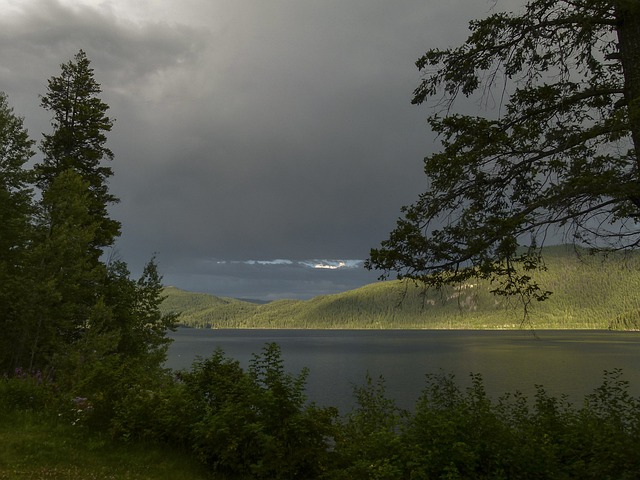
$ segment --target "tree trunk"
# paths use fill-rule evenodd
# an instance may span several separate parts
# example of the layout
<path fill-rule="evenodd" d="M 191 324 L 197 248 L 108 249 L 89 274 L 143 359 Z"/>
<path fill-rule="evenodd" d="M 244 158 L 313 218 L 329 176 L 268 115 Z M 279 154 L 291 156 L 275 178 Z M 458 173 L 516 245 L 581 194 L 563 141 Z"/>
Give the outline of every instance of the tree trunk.
<path fill-rule="evenodd" d="M 632 141 L 636 157 L 636 163 L 640 173 L 640 0 L 617 0 L 616 5 L 617 32 L 619 43 L 619 51 L 623 70 L 625 98 L 628 108 L 628 114 Z"/>

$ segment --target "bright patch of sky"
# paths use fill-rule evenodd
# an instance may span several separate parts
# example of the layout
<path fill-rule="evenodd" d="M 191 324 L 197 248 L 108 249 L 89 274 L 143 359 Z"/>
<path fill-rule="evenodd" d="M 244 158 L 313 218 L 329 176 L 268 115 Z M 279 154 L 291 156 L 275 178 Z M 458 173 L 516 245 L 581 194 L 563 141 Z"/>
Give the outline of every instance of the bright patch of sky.
<path fill-rule="evenodd" d="M 273 260 L 246 260 L 242 261 L 232 260 L 216 260 L 215 263 L 219 265 L 230 264 L 256 265 L 265 266 L 296 265 L 308 268 L 317 269 L 330 270 L 362 268 L 364 261 L 362 260 L 336 260 L 318 259 L 294 261 L 286 259 L 275 259 Z"/>
<path fill-rule="evenodd" d="M 304 261 L 298 262 L 300 265 L 312 268 L 318 269 L 322 269 L 335 270 L 345 268 L 361 268 L 363 264 L 363 260 L 313 260 L 309 261 Z"/>

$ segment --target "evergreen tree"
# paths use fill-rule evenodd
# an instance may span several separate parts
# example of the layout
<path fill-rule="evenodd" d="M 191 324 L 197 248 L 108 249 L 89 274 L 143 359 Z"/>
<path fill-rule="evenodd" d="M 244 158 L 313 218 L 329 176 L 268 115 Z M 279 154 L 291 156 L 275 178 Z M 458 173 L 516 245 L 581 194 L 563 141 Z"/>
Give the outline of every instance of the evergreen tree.
<path fill-rule="evenodd" d="M 41 146 L 45 159 L 35 167 L 36 184 L 42 189 L 31 250 L 30 264 L 37 277 L 32 293 L 33 302 L 28 314 L 32 328 L 25 342 L 30 353 L 28 367 L 55 371 L 61 386 L 78 394 L 99 396 L 107 411 L 126 385 L 141 382 L 141 376 L 161 367 L 168 342 L 165 333 L 173 324 L 173 318 L 160 315 L 161 279 L 152 260 L 139 281 L 132 280 L 125 262 L 104 262 L 104 249 L 113 245 L 119 234 L 119 223 L 109 218 L 107 207 L 117 199 L 109 193 L 107 182 L 113 171 L 102 163 L 114 157 L 106 145 L 106 134 L 114 123 L 105 115 L 108 107 L 98 96 L 101 90 L 84 52 L 80 51 L 71 62 L 62 65 L 62 75 L 49 79 L 48 94 L 42 97 L 42 106 L 53 112 L 53 133 L 44 136 Z"/>
<path fill-rule="evenodd" d="M 91 194 L 89 184 L 73 169 L 68 169 L 54 178 L 49 187 L 43 194 L 31 261 L 38 278 L 34 283 L 33 295 L 34 301 L 30 311 L 35 320 L 29 343 L 31 353 L 28 366 L 32 369 L 48 367 L 58 357 L 64 357 L 84 335 L 89 327 L 89 319 L 99 299 L 106 277 L 106 266 L 94 258 L 93 245 L 100 226 L 91 212 Z"/>
<path fill-rule="evenodd" d="M 41 97 L 41 105 L 52 113 L 52 133 L 44 135 L 40 146 L 45 158 L 34 169 L 36 185 L 40 188 L 42 195 L 35 223 L 36 227 L 31 258 L 31 266 L 38 277 L 33 288 L 34 302 L 29 314 L 33 321 L 28 342 L 30 352 L 30 368 L 50 368 L 83 341 L 90 327 L 89 320 L 102 296 L 101 291 L 107 281 L 107 269 L 101 259 L 106 247 L 112 246 L 119 233 L 119 223 L 109 217 L 107 208 L 117 200 L 108 190 L 107 180 L 112 174 L 112 169 L 102 163 L 113 159 L 113 154 L 106 146 L 106 135 L 111 129 L 113 122 L 106 114 L 109 107 L 100 99 L 101 87 L 95 80 L 86 54 L 81 49 L 73 60 L 61 65 L 61 75 L 49 78 L 47 94 Z"/>
<path fill-rule="evenodd" d="M 457 48 L 429 50 L 416 64 L 426 75 L 414 94 L 415 105 L 431 100 L 444 107 L 429 118 L 430 125 L 442 141 L 443 150 L 424 159 L 429 188 L 412 206 L 405 207 L 395 229 L 379 249 L 373 249 L 367 266 L 418 280 L 435 287 L 463 282 L 476 277 L 499 280 L 495 293 L 522 295 L 525 300 L 547 298 L 548 294 L 531 279 L 532 271 L 545 266 L 539 250 L 550 235 L 560 232 L 578 244 L 601 250 L 626 250 L 640 246 L 640 2 L 636 0 L 531 0 L 521 14 L 499 13 L 470 23 L 471 35 Z M 495 115 L 475 116 L 456 113 L 456 100 L 461 96 L 478 95 L 487 100 L 494 86 L 501 101 Z"/>
<path fill-rule="evenodd" d="M 15 369 L 40 370 L 56 379 L 58 387 L 66 393 L 89 398 L 95 408 L 97 421 L 108 423 L 118 403 L 132 391 L 152 387 L 162 379 L 162 366 L 169 341 L 165 333 L 173 327 L 174 315 L 163 316 L 160 311 L 162 284 L 154 258 L 149 262 L 139 280 L 133 280 L 124 261 L 104 262 L 104 249 L 113 245 L 119 233 L 119 223 L 109 218 L 107 207 L 117 199 L 109 193 L 107 181 L 113 172 L 101 162 L 112 159 L 112 153 L 105 145 L 112 122 L 106 115 L 108 106 L 99 99 L 100 89 L 85 53 L 80 51 L 71 62 L 62 65 L 62 75 L 50 79 L 48 94 L 42 98 L 42 105 L 53 113 L 53 132 L 40 143 L 45 159 L 30 172 L 23 167 L 32 154 L 32 144 L 20 120 L 7 105 L 5 95 L 0 95 L 0 295 L 0 374 L 9 374 Z M 39 186 L 41 195 L 37 204 L 32 201 L 32 185 Z"/>
<path fill-rule="evenodd" d="M 29 329 L 20 315 L 25 306 L 25 299 L 28 286 L 25 280 L 25 260 L 31 231 L 30 220 L 32 213 L 32 192 L 29 185 L 29 173 L 25 168 L 25 164 L 33 154 L 32 148 L 33 143 L 29 138 L 22 119 L 16 116 L 8 104 L 6 95 L 0 92 L 0 319 L 0 371 L 13 369 L 20 365 L 22 355 L 21 340 Z"/>
<path fill-rule="evenodd" d="M 120 335 L 117 349 L 118 353 L 135 359 L 142 366 L 146 368 L 152 368 L 164 362 L 167 347 L 170 341 L 166 337 L 166 332 L 173 329 L 176 316 L 172 314 L 163 315 L 160 310 L 160 305 L 165 298 L 162 294 L 163 287 L 161 278 L 154 257 L 145 266 L 141 277 L 137 280 L 132 280 L 127 265 L 121 261 L 111 262 L 107 267 L 108 282 L 103 292 L 105 303 L 111 306 L 114 320 Z"/>
<path fill-rule="evenodd" d="M 94 78 L 94 72 L 84 51 L 80 50 L 73 60 L 61 65 L 61 74 L 50 78 L 48 82 L 48 93 L 41 98 L 41 106 L 53 113 L 52 123 L 53 133 L 46 135 L 41 143 L 41 149 L 45 156 L 44 161 L 36 166 L 37 184 L 44 191 L 48 190 L 56 177 L 61 173 L 72 168 L 89 184 L 90 196 L 90 212 L 100 223 L 93 242 L 94 254 L 99 257 L 104 247 L 112 246 L 119 233 L 121 224 L 109 217 L 107 209 L 109 205 L 118 201 L 109 191 L 107 182 L 114 172 L 103 161 L 113 160 L 113 153 L 106 146 L 106 133 L 112 129 L 113 121 L 106 114 L 109 107 L 100 98 L 101 88 Z"/>

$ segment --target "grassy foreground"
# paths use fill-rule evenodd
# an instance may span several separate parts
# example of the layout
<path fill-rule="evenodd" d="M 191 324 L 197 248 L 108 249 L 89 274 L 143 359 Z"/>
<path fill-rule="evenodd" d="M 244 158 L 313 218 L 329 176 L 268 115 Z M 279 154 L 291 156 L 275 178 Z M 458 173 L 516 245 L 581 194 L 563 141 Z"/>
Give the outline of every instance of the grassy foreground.
<path fill-rule="evenodd" d="M 272 346 L 272 359 L 256 366 L 265 374 L 256 384 L 246 383 L 254 373 L 241 371 L 233 361 L 218 354 L 198 364 L 179 387 L 161 393 L 166 400 L 195 402 L 195 408 L 154 409 L 150 418 L 128 418 L 132 433 L 151 440 L 163 436 L 178 452 L 149 443 L 114 442 L 101 434 L 51 416 L 52 409 L 5 408 L 0 411 L 0 479 L 129 480 L 198 480 L 206 478 L 244 480 L 374 480 L 438 479 L 517 480 L 544 479 L 571 480 L 637 479 L 640 468 L 640 400 L 630 396 L 620 370 L 605 372 L 602 385 L 586 396 L 581 407 L 570 404 L 565 399 L 549 396 L 540 385 L 532 400 L 518 393 L 504 395 L 496 400 L 486 394 L 481 375 L 472 375 L 472 386 L 462 390 L 451 375 L 427 375 L 425 387 L 413 413 L 399 409 L 386 395 L 383 378 L 376 381 L 368 377 L 365 384 L 354 389 L 356 407 L 342 419 L 333 412 L 304 407 L 300 393 L 305 384 L 281 371 L 281 360 Z M 193 458 L 181 452 L 187 445 L 170 440 L 181 426 L 189 431 Z M 5 380 L 5 393 L 15 392 L 23 380 Z M 203 467 L 193 463 L 197 452 Z M 276 379 L 270 387 L 261 382 Z M 136 411 L 145 405 L 132 405 Z M 210 473 L 203 472 L 205 463 Z"/>
<path fill-rule="evenodd" d="M 354 387 L 354 409 L 341 416 L 336 409 L 306 403 L 306 370 L 295 376 L 286 372 L 279 346 L 269 343 L 246 369 L 219 350 L 151 391 L 132 384 L 105 419 L 99 398 L 69 397 L 54 383 L 33 375 L 0 377 L 0 480 L 44 479 L 77 480 L 197 480 L 209 478 L 219 480 L 377 480 L 438 479 L 516 480 L 545 479 L 570 480 L 639 479 L 640 468 L 640 399 L 630 396 L 629 385 L 618 368 L 604 373 L 602 385 L 586 396 L 582 405 L 573 405 L 564 398 L 549 396 L 541 385 L 531 399 L 517 392 L 495 398 L 487 394 L 481 374 L 471 374 L 471 385 L 462 389 L 452 374 L 426 374 L 424 388 L 412 411 L 400 409 L 386 393 L 384 379 L 367 377 L 363 385 Z"/>
<path fill-rule="evenodd" d="M 86 428 L 71 424 L 66 420 L 48 417 L 43 412 L 25 411 L 0 412 L 0 480 L 43 480 L 47 479 L 76 480 L 196 480 L 212 478 L 206 474 L 205 468 L 190 455 L 165 447 L 144 443 L 118 442 L 101 433 L 91 432 Z"/>

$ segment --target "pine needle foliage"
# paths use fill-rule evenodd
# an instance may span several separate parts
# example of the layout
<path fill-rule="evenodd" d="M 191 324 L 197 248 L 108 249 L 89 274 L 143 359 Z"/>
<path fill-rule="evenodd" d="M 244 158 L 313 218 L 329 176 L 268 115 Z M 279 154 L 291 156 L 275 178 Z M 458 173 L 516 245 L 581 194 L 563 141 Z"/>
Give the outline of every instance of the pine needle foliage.
<path fill-rule="evenodd" d="M 428 104 L 434 109 L 428 122 L 438 136 L 442 149 L 423 160 L 429 188 L 412 205 L 404 207 L 395 228 L 379 248 L 372 249 L 367 266 L 381 270 L 383 278 L 392 274 L 417 280 L 435 288 L 484 280 L 493 280 L 496 295 L 521 297 L 527 303 L 548 298 L 551 292 L 536 282 L 533 273 L 546 267 L 540 250 L 549 237 L 561 235 L 568 241 L 600 251 L 632 250 L 640 246 L 640 168 L 640 2 L 633 0 L 530 0 L 521 12 L 498 12 L 470 23 L 470 34 L 462 46 L 430 49 L 415 63 L 424 76 L 414 95 L 413 104 Z M 498 108 L 469 115 L 469 98 L 486 104 L 493 98 Z"/>

